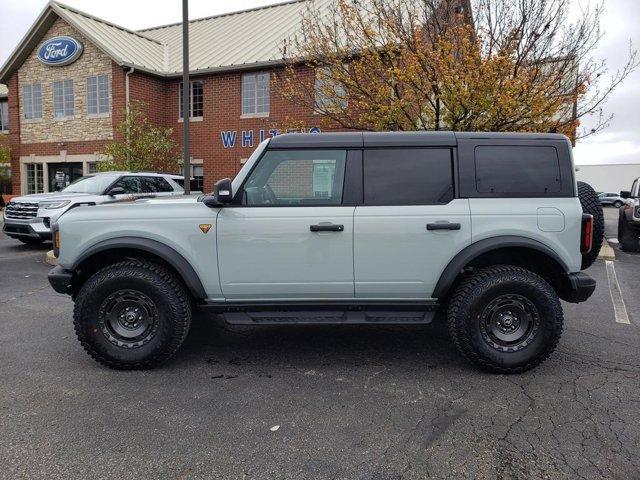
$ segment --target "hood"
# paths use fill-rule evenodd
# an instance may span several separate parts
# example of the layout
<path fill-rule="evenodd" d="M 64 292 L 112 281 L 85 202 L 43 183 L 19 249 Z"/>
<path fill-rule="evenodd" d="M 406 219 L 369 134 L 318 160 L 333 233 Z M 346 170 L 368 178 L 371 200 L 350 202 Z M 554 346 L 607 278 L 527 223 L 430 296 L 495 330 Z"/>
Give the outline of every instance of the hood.
<path fill-rule="evenodd" d="M 51 192 L 53 193 L 30 194 L 12 198 L 11 201 L 18 202 L 36 202 L 58 200 L 73 200 L 79 198 L 83 198 L 92 195 L 87 193 L 71 193 Z"/>

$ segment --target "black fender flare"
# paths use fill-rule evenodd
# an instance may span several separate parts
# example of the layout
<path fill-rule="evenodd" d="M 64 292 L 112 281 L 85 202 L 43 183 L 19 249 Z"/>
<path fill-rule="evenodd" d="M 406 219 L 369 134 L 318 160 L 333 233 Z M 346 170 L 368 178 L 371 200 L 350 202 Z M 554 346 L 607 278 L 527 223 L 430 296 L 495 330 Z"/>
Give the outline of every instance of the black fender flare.
<path fill-rule="evenodd" d="M 434 298 L 442 298 L 450 289 L 458 275 L 466 265 L 481 255 L 494 250 L 513 247 L 521 247 L 533 249 L 545 254 L 555 260 L 567 273 L 570 270 L 566 264 L 551 248 L 539 241 L 525 237 L 515 236 L 497 236 L 484 239 L 474 243 L 466 247 L 457 254 L 449 263 L 442 273 L 434 289 L 432 296 Z"/>
<path fill-rule="evenodd" d="M 100 241 L 83 252 L 73 264 L 70 270 L 74 271 L 80 266 L 83 261 L 100 252 L 118 249 L 130 249 L 141 250 L 156 255 L 161 258 L 174 268 L 180 276 L 191 293 L 196 299 L 203 300 L 207 298 L 205 290 L 200 279 L 191 264 L 179 253 L 171 247 L 158 241 L 141 237 L 126 236 Z"/>

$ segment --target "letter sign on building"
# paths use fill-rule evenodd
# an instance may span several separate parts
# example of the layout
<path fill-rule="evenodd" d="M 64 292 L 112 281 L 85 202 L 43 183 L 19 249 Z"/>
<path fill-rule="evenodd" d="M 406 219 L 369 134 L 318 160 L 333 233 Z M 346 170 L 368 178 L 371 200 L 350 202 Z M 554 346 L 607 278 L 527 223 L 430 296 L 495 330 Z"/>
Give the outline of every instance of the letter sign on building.
<path fill-rule="evenodd" d="M 58 36 L 47 40 L 39 47 L 37 54 L 38 59 L 43 63 L 50 66 L 60 66 L 67 65 L 75 61 L 81 54 L 83 50 L 82 44 L 74 38 L 66 36 Z"/>

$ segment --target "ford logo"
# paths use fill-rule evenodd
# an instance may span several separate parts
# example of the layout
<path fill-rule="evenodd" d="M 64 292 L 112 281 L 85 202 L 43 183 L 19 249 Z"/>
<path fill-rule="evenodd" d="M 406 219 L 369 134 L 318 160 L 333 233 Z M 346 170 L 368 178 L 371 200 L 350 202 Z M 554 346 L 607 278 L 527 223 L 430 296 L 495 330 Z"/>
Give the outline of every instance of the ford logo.
<path fill-rule="evenodd" d="M 44 64 L 52 66 L 60 66 L 69 64 L 75 61 L 81 54 L 83 50 L 82 44 L 73 38 L 66 36 L 59 36 L 47 40 L 39 47 L 37 54 L 38 59 Z"/>

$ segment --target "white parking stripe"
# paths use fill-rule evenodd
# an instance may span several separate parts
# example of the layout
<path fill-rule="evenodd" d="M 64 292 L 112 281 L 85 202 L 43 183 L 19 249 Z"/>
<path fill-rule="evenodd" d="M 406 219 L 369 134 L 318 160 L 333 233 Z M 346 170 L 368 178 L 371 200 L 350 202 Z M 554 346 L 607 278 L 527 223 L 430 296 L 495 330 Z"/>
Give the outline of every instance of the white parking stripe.
<path fill-rule="evenodd" d="M 613 261 L 608 260 L 605 261 L 609 288 L 613 305 L 614 307 L 615 319 L 617 323 L 626 324 L 630 324 L 630 323 L 626 308 L 618 281 Z"/>

